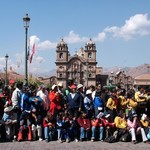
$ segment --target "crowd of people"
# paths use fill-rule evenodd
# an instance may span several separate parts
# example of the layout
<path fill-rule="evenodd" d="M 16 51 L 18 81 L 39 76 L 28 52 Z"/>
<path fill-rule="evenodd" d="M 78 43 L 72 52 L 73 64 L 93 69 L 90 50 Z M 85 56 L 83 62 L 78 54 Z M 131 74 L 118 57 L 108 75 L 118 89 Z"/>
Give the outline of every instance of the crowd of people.
<path fill-rule="evenodd" d="M 135 144 L 139 141 L 146 143 L 149 143 L 150 137 L 150 89 L 141 87 L 137 89 L 130 89 L 126 90 L 118 86 L 111 90 L 107 88 L 103 88 L 101 84 L 94 86 L 85 87 L 81 84 L 77 84 L 70 83 L 67 88 L 63 88 L 63 83 L 53 84 L 50 90 L 42 83 L 38 88 L 33 85 L 24 86 L 22 82 L 15 82 L 14 80 L 10 80 L 8 87 L 0 83 L 0 142 L 15 141 L 34 141 L 36 140 L 50 142 L 50 141 L 67 142 L 67 143 L 75 141 L 75 142 L 92 141 L 90 142 L 98 141 L 102 141 L 111 143 L 119 141 L 126 142 L 131 142 Z"/>

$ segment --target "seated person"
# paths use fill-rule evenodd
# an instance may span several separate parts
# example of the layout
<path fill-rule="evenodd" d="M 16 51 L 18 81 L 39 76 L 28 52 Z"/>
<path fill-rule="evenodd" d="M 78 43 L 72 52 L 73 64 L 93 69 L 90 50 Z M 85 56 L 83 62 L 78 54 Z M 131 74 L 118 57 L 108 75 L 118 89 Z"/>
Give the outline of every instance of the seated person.
<path fill-rule="evenodd" d="M 121 111 L 117 114 L 119 115 L 115 117 L 114 122 L 118 132 L 117 139 L 117 140 L 122 141 L 127 141 L 130 139 L 129 132 L 127 125 L 127 121 L 125 117 L 125 112 L 123 110 L 119 110 Z M 127 135 L 125 140 L 125 137 L 124 140 L 123 139 L 123 138 L 125 134 Z"/>
<path fill-rule="evenodd" d="M 16 141 L 17 135 L 17 115 L 14 113 L 13 108 L 12 106 L 9 106 L 5 108 L 4 111 L 3 118 L 1 119 L 3 119 L 6 132 L 6 140 L 12 141 L 10 140 L 12 140 Z"/>
<path fill-rule="evenodd" d="M 103 135 L 104 129 L 103 124 L 101 118 L 95 118 L 95 117 L 91 119 L 91 124 L 92 126 L 91 131 L 92 129 L 92 134 L 91 141 L 94 141 L 96 138 L 96 130 L 98 130 L 99 136 L 98 137 L 99 141 L 103 141 Z"/>
<path fill-rule="evenodd" d="M 51 114 L 53 113 L 47 112 L 47 114 L 44 118 L 43 121 L 44 133 L 44 137 L 46 142 L 53 141 L 54 140 L 54 136 L 55 130 L 56 120 L 55 120 L 53 115 Z"/>
<path fill-rule="evenodd" d="M 141 134 L 142 138 L 142 140 L 145 144 L 148 140 L 145 133 L 144 129 L 142 127 L 138 118 L 138 116 L 135 111 L 131 111 L 131 114 L 130 112 L 129 116 L 127 120 L 127 124 L 129 129 L 129 131 L 131 134 L 132 141 L 135 145 L 137 142 L 136 134 L 137 136 L 137 134 Z"/>
<path fill-rule="evenodd" d="M 91 125 L 90 120 L 87 116 L 86 112 L 81 112 L 81 114 L 77 120 L 80 127 L 80 140 L 82 143 L 83 139 L 85 139 L 89 140 L 90 138 L 90 133 Z"/>

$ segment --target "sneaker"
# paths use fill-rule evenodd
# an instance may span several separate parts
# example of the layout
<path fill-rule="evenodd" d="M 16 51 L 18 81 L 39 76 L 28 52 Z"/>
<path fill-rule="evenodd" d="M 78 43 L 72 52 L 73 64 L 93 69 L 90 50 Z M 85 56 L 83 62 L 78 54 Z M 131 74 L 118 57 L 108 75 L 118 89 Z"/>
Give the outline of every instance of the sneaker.
<path fill-rule="evenodd" d="M 80 142 L 83 142 L 83 139 L 81 137 Z"/>
<path fill-rule="evenodd" d="M 103 140 L 99 139 L 99 141 L 103 142 Z"/>
<path fill-rule="evenodd" d="M 49 140 L 47 139 L 45 139 L 45 142 L 49 142 Z"/>
<path fill-rule="evenodd" d="M 78 142 L 78 139 L 75 139 L 75 142 Z"/>
<path fill-rule="evenodd" d="M 15 142 L 17 141 L 17 137 L 15 135 L 12 141 Z"/>
<path fill-rule="evenodd" d="M 132 141 L 133 144 L 137 144 L 137 141 L 135 140 Z"/>
<path fill-rule="evenodd" d="M 41 138 L 39 138 L 39 141 L 43 141 L 43 139 Z"/>
<path fill-rule="evenodd" d="M 66 143 L 69 143 L 71 141 L 68 139 L 66 139 Z"/>
<path fill-rule="evenodd" d="M 58 141 L 59 143 L 63 143 L 63 142 L 60 138 Z"/>
<path fill-rule="evenodd" d="M 92 137 L 91 138 L 91 142 L 94 142 L 94 139 L 96 138 Z"/>

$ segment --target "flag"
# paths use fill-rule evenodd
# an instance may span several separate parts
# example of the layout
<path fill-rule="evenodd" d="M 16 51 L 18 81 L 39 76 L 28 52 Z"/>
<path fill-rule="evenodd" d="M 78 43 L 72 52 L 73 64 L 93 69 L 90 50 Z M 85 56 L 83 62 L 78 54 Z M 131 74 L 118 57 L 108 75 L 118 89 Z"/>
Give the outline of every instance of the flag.
<path fill-rule="evenodd" d="M 30 59 L 30 64 L 32 62 L 33 56 L 35 53 L 35 42 L 33 45 L 31 54 Z"/>

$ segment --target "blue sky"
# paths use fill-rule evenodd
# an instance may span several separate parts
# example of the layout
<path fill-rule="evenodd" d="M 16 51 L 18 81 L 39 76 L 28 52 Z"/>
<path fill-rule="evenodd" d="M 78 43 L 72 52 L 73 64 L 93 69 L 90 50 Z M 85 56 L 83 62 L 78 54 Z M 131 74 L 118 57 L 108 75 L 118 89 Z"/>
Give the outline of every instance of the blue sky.
<path fill-rule="evenodd" d="M 98 66 L 105 67 L 135 67 L 145 63 L 149 64 L 150 62 L 150 1 L 146 0 L 73 0 L 24 0 L 0 0 L 0 16 L 1 20 L 0 27 L 0 71 L 4 71 L 5 63 L 5 57 L 6 53 L 9 55 L 8 68 L 12 68 L 15 72 L 24 73 L 24 69 L 25 35 L 25 31 L 22 18 L 28 13 L 30 18 L 31 18 L 28 36 L 30 40 L 30 48 L 35 42 L 36 46 L 36 52 L 30 65 L 29 63 L 29 73 L 38 74 L 38 73 L 47 72 L 55 68 L 56 48 L 57 43 L 63 38 L 68 45 L 70 53 L 72 55 L 87 43 L 91 37 L 97 48 L 97 58 Z"/>

